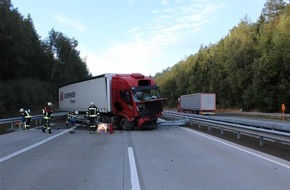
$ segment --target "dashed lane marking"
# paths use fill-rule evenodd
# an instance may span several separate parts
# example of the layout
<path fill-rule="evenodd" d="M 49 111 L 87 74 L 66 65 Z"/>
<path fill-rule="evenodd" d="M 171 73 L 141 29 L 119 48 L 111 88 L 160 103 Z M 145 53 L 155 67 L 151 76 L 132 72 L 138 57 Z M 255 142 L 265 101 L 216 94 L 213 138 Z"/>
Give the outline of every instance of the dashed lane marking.
<path fill-rule="evenodd" d="M 140 186 L 137 170 L 134 156 L 133 149 L 132 147 L 128 147 L 128 151 L 129 161 L 131 173 L 131 178 L 132 190 L 140 190 Z"/>

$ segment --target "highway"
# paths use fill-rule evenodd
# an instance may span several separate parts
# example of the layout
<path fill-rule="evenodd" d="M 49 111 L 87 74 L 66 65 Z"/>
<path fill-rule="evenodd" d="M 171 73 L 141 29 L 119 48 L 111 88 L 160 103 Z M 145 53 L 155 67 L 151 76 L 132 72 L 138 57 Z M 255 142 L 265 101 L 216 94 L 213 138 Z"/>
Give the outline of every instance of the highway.
<path fill-rule="evenodd" d="M 63 126 L 66 124 L 59 124 L 53 128 L 52 134 L 42 133 L 40 129 L 36 128 L 25 131 L 18 131 L 0 136 L 0 190 L 16 189 L 29 190 L 33 189 L 42 190 L 60 190 L 97 189 L 128 190 L 132 189 L 151 190 L 165 189 L 170 190 L 183 190 L 192 189 L 209 190 L 214 189 L 233 190 L 257 189 L 270 190 L 288 190 L 290 185 L 290 162 L 236 144 L 187 128 L 178 126 L 171 122 L 160 121 L 160 125 L 155 130 L 143 131 L 121 131 L 115 130 L 113 134 L 91 134 L 85 129 L 78 129 L 72 134 Z"/>

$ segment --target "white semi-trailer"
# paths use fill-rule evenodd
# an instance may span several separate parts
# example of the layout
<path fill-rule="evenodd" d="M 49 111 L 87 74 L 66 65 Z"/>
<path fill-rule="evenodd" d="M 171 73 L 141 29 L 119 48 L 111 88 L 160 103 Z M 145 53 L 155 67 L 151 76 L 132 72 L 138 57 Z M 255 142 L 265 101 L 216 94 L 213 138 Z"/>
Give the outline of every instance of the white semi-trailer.
<path fill-rule="evenodd" d="M 139 73 L 125 74 L 120 74 L 108 73 L 102 75 L 96 76 L 86 80 L 66 85 L 59 88 L 59 107 L 60 111 L 77 111 L 82 112 L 87 111 L 92 101 L 98 108 L 101 119 L 104 122 L 114 122 L 114 125 L 126 130 L 130 130 L 144 128 L 151 128 L 156 126 L 157 118 L 162 116 L 162 104 L 163 98 L 161 98 L 159 89 L 152 77 L 147 77 Z"/>
<path fill-rule="evenodd" d="M 189 94 L 180 96 L 180 97 L 178 100 L 178 112 L 184 112 L 198 114 L 203 114 L 205 115 L 214 114 L 216 110 L 216 94 L 214 93 L 197 93 L 193 94 Z"/>
<path fill-rule="evenodd" d="M 94 102 L 98 108 L 100 112 L 111 112 L 111 107 L 112 109 L 111 102 L 111 82 L 113 74 L 107 74 L 91 78 L 90 80 L 86 80 L 70 84 L 59 88 L 59 111 L 78 111 L 83 112 L 87 111 L 88 107 L 90 106 L 90 102 Z"/>

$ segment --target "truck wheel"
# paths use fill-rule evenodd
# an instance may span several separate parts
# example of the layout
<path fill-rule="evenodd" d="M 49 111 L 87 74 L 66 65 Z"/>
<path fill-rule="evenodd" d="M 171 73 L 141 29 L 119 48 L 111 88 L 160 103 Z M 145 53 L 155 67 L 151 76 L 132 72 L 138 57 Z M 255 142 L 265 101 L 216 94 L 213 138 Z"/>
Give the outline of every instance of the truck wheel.
<path fill-rule="evenodd" d="M 123 130 L 125 130 L 125 125 L 127 121 L 126 117 L 125 119 L 124 117 L 122 120 L 121 118 L 120 124 L 120 128 Z"/>
<path fill-rule="evenodd" d="M 122 130 L 128 131 L 132 131 L 134 128 L 134 122 L 129 121 L 125 118 L 123 118 L 122 120 L 121 118 L 120 125 Z"/>
<path fill-rule="evenodd" d="M 115 120 L 115 118 L 113 122 L 114 122 L 113 126 L 114 124 L 114 129 L 121 129 L 120 125 L 120 121 L 119 120 Z"/>
<path fill-rule="evenodd" d="M 127 121 L 125 125 L 125 130 L 129 131 L 133 131 L 134 129 L 134 123 L 135 125 L 134 121 Z"/>

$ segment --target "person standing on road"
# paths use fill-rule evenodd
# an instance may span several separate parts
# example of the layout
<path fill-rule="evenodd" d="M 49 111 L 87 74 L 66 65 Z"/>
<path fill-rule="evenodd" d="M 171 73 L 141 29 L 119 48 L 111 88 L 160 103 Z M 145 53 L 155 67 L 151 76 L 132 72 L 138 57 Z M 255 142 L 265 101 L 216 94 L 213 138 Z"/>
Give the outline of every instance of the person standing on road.
<path fill-rule="evenodd" d="M 21 107 L 20 112 L 22 116 L 22 119 L 21 119 L 23 123 L 23 128 L 24 130 L 28 130 L 30 127 L 31 116 L 30 115 L 30 110 L 28 109 L 26 110 L 22 108 Z"/>
<path fill-rule="evenodd" d="M 88 110 L 88 115 L 90 123 L 90 131 L 95 131 L 96 129 L 96 121 L 98 109 L 95 105 L 94 102 L 91 102 L 89 107 Z"/>
<path fill-rule="evenodd" d="M 52 110 L 52 104 L 53 103 L 49 102 L 47 104 L 42 110 L 44 118 L 44 125 L 42 129 L 43 133 L 44 131 L 44 134 L 47 129 L 49 134 L 50 132 L 51 134 L 50 119 L 53 115 Z"/>

